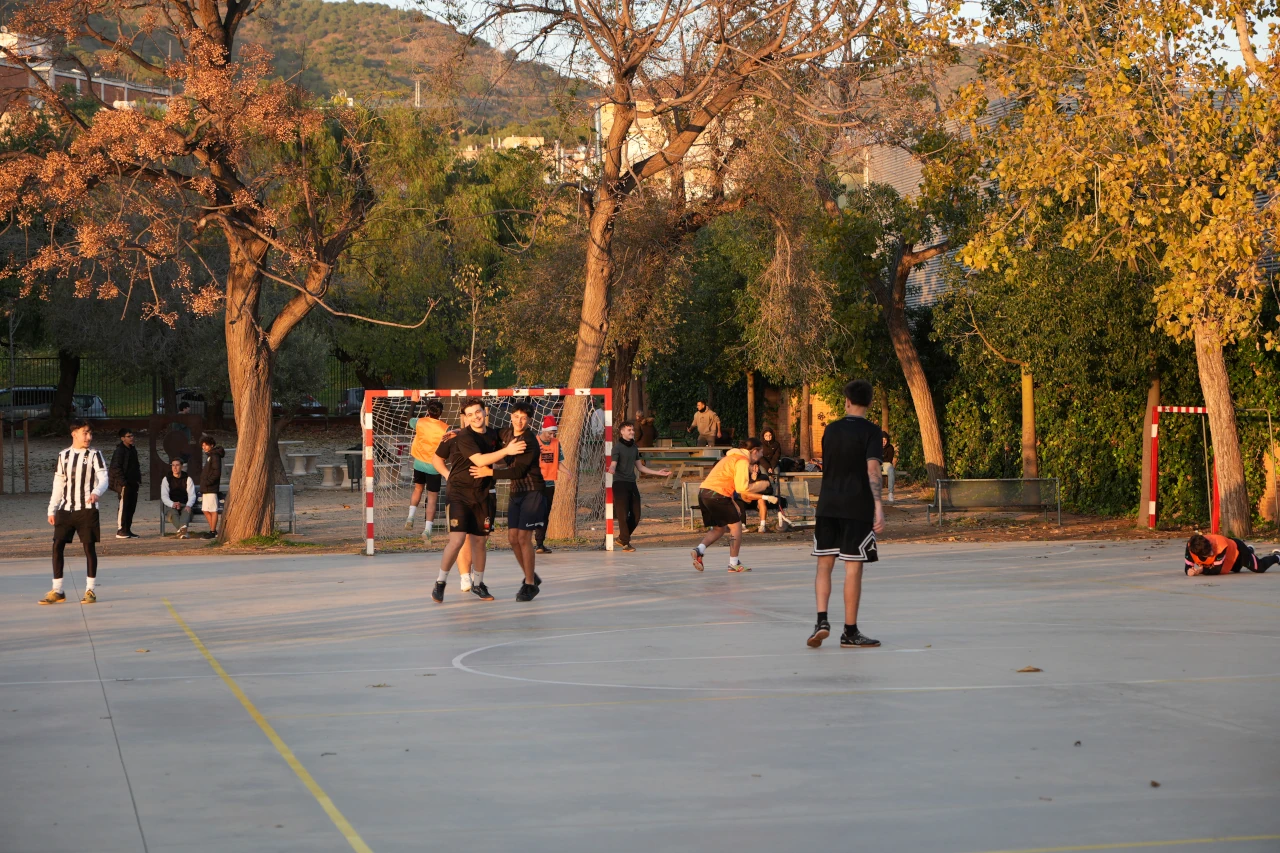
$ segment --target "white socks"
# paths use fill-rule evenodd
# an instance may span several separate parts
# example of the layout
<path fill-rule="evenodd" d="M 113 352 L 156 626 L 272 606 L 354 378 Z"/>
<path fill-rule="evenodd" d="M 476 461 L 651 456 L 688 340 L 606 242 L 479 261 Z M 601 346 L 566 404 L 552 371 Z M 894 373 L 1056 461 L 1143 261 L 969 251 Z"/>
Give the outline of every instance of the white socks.
<path fill-rule="evenodd" d="M 729 563 L 730 567 L 738 565 L 740 561 L 738 557 L 732 557 L 732 555 L 729 559 Z"/>
<path fill-rule="evenodd" d="M 706 546 L 700 542 L 695 549 L 700 556 L 704 556 L 706 552 Z"/>
<path fill-rule="evenodd" d="M 460 588 L 462 592 L 468 592 L 472 588 L 473 582 L 473 575 L 468 572 L 462 572 L 460 575 Z"/>
<path fill-rule="evenodd" d="M 430 536 L 432 532 L 433 526 L 433 520 L 427 520 L 424 528 L 423 535 Z M 412 514 L 410 517 L 412 518 Z"/>
<path fill-rule="evenodd" d="M 438 572 L 437 582 L 446 582 L 448 577 L 448 570 L 442 570 Z"/>
<path fill-rule="evenodd" d="M 92 577 L 88 577 L 86 583 L 86 590 L 94 590 L 96 585 L 96 578 Z"/>
<path fill-rule="evenodd" d="M 418 507 L 415 505 L 410 505 L 408 512 L 407 520 L 411 520 L 415 517 Z"/>
<path fill-rule="evenodd" d="M 52 591 L 57 592 L 63 592 L 63 578 L 57 578 L 52 580 Z"/>

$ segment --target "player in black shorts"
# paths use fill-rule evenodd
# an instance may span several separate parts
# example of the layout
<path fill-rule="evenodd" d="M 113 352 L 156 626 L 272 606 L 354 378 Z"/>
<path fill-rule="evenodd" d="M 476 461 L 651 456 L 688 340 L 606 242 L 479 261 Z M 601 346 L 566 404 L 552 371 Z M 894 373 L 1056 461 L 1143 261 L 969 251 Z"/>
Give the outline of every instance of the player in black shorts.
<path fill-rule="evenodd" d="M 38 603 L 42 605 L 64 603 L 64 549 L 78 535 L 86 557 L 86 587 L 81 604 L 92 604 L 97 602 L 96 581 L 98 562 L 95 545 L 101 539 L 98 503 L 108 486 L 109 476 L 106 464 L 101 453 L 91 448 L 92 428 L 87 420 L 73 419 L 70 424 L 73 445 L 59 453 L 55 468 L 53 486 L 47 514 L 48 522 L 54 528 L 52 558 L 53 579 L 52 588 Z"/>
<path fill-rule="evenodd" d="M 507 479 L 512 482 L 508 505 L 508 535 L 510 544 L 524 575 L 524 582 L 516 596 L 517 601 L 530 601 L 539 593 L 541 581 L 535 570 L 534 532 L 545 528 L 549 515 L 549 503 L 546 497 L 544 479 L 540 465 L 540 449 L 536 434 L 529 428 L 533 413 L 532 408 L 526 401 L 514 403 L 510 411 L 511 426 L 501 432 L 501 442 L 508 443 L 519 441 L 524 443 L 525 450 L 511 458 L 506 466 L 500 468 L 475 466 L 471 468 L 472 477 L 479 478 Z"/>
<path fill-rule="evenodd" d="M 432 463 L 437 470 L 448 469 L 447 504 L 449 523 L 449 538 L 442 556 L 441 568 L 431 596 L 436 603 L 442 603 L 448 575 L 464 545 L 469 547 L 471 558 L 471 579 L 470 592 L 486 602 L 494 600 L 483 581 L 486 551 L 485 539 L 491 530 L 495 509 L 489 495 L 492 480 L 488 477 L 475 478 L 471 473 L 472 466 L 487 466 L 507 456 L 515 456 L 525 451 L 525 442 L 517 440 L 502 449 L 497 431 L 486 427 L 486 404 L 480 399 L 468 399 L 463 406 L 463 429 L 456 435 L 440 443 Z"/>
<path fill-rule="evenodd" d="M 846 417 L 827 426 L 822 439 L 823 468 L 815 526 L 813 555 L 817 557 L 815 588 L 818 614 L 815 627 L 807 642 L 810 647 L 817 648 L 830 633 L 827 610 L 832 584 L 832 572 L 837 556 L 845 565 L 844 598 L 846 620 L 840 642 L 842 647 L 878 647 L 880 642 L 864 635 L 858 630 L 857 619 L 861 593 L 863 563 L 877 562 L 876 534 L 884 530 L 884 516 L 881 498 L 881 430 L 864 417 L 872 399 L 872 386 L 864 380 L 854 380 L 844 387 Z"/>

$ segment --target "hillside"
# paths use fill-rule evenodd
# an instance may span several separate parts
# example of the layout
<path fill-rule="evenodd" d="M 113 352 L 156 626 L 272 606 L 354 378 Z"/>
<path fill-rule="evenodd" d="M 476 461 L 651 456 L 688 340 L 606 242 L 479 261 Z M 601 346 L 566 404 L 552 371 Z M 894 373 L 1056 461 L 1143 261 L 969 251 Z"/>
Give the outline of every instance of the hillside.
<path fill-rule="evenodd" d="M 342 92 L 362 100 L 413 103 L 415 80 L 422 80 L 423 100 L 432 105 L 456 105 L 464 132 L 488 133 L 509 126 L 535 128 L 567 138 L 572 135 L 562 124 L 556 105 L 566 103 L 570 83 L 548 66 L 527 62 L 514 62 L 483 42 L 470 48 L 465 63 L 458 63 L 462 37 L 450 27 L 423 14 L 370 2 L 324 2 L 320 0 L 281 0 L 264 16 L 254 20 L 242 31 L 245 39 L 269 46 L 276 58 L 277 71 L 317 94 L 330 95 Z M 582 116 L 565 116 L 570 124 L 581 125 Z"/>

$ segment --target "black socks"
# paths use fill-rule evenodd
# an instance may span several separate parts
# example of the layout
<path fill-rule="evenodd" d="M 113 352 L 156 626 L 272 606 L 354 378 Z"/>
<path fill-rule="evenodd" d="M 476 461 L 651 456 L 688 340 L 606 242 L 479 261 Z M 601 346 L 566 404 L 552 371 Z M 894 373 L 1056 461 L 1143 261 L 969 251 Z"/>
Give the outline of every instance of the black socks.
<path fill-rule="evenodd" d="M 847 635 L 852 636 L 857 632 L 857 627 L 856 622 L 852 624 L 847 624 L 844 626 L 844 630 Z"/>
<path fill-rule="evenodd" d="M 822 623 L 828 622 L 828 613 L 825 611 L 817 613 L 817 622 Z"/>

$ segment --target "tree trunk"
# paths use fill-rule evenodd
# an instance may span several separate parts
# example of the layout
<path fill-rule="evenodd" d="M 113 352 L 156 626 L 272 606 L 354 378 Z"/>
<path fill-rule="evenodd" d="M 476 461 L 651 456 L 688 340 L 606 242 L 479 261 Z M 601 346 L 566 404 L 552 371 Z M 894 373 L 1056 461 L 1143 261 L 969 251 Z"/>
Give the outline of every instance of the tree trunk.
<path fill-rule="evenodd" d="M 775 438 L 788 456 L 795 456 L 795 437 L 792 431 L 791 394 L 791 389 L 785 387 L 778 389 L 778 399 Z"/>
<path fill-rule="evenodd" d="M 754 371 L 747 370 L 746 375 L 747 409 L 747 437 L 757 437 L 756 408 L 755 381 Z"/>
<path fill-rule="evenodd" d="M 161 396 L 164 401 L 165 409 L 165 413 L 169 415 L 176 415 L 180 413 L 178 411 L 176 378 L 171 373 L 165 373 L 160 376 L 161 384 Z"/>
<path fill-rule="evenodd" d="M 211 429 L 225 430 L 227 426 L 224 412 L 226 399 L 222 392 L 209 395 L 206 401 L 206 407 L 205 418 Z"/>
<path fill-rule="evenodd" d="M 941 433 L 931 392 L 916 349 L 907 326 L 904 309 L 881 306 L 885 308 L 887 327 L 911 395 L 919 424 L 923 451 L 927 472 L 927 482 L 931 485 L 946 475 L 945 461 Z"/>
<path fill-rule="evenodd" d="M 271 387 L 274 359 L 267 338 L 256 321 L 262 279 L 244 254 L 252 249 L 233 242 L 231 248 L 231 269 L 228 275 L 227 305 L 240 307 L 238 311 L 228 309 L 224 326 L 230 384 L 237 426 L 237 453 L 230 483 L 225 520 L 221 521 L 220 542 L 234 542 L 253 537 L 270 535 L 274 528 L 274 470 L 279 457 L 273 438 L 271 399 Z"/>
<path fill-rule="evenodd" d="M 1038 455 L 1035 416 L 1034 387 L 1033 375 L 1025 366 L 1021 371 L 1022 425 L 1022 479 L 1038 479 Z"/>
<path fill-rule="evenodd" d="M 1206 324 L 1200 322 L 1195 329 L 1195 346 L 1199 376 L 1208 413 L 1219 488 L 1222 530 L 1227 535 L 1245 539 L 1250 533 L 1250 517 L 1244 470 L 1234 408 L 1222 346 L 1216 331 Z"/>
<path fill-rule="evenodd" d="M 627 420 L 631 420 L 634 407 L 630 398 L 635 355 L 638 348 L 638 341 L 629 341 L 625 343 L 615 344 L 610 366 L 610 386 L 613 392 L 614 425 L 618 425 Z"/>
<path fill-rule="evenodd" d="M 1149 387 L 1143 420 L 1141 478 L 1140 493 L 1138 502 L 1137 527 L 1144 528 L 1148 527 L 1150 513 L 1152 421 L 1153 409 L 1160 404 L 1160 380 L 1158 376 L 1153 376 Z"/>
<path fill-rule="evenodd" d="M 1280 521 L 1280 508 L 1278 504 L 1277 485 L 1277 459 L 1280 459 L 1280 444 L 1272 443 L 1264 457 L 1264 464 L 1266 477 L 1264 495 L 1260 498 L 1256 507 L 1257 513 L 1261 518 L 1274 524 Z"/>
<path fill-rule="evenodd" d="M 591 387 L 598 372 L 608 330 L 608 315 L 613 265 L 611 246 L 618 199 L 601 190 L 597 195 L 589 224 L 590 236 L 585 266 L 585 283 L 574 362 L 568 380 L 568 387 Z M 556 488 L 558 500 L 554 502 L 548 525 L 548 536 L 553 539 L 572 538 L 576 533 L 576 498 L 578 487 L 578 455 L 588 410 L 587 398 L 567 397 L 558 433 L 565 459 L 561 466 Z M 595 483 L 583 485 L 588 488 L 604 487 Z"/>
<path fill-rule="evenodd" d="M 804 382 L 801 389 L 799 430 L 800 434 L 800 455 L 806 462 L 812 458 L 812 436 L 810 424 L 812 419 L 810 391 L 810 383 Z"/>
<path fill-rule="evenodd" d="M 880 428 L 886 434 L 890 433 L 890 394 L 889 389 L 885 386 L 880 386 L 882 414 Z"/>
<path fill-rule="evenodd" d="M 358 363 L 355 367 L 355 374 L 362 387 L 366 390 L 385 390 L 385 386 L 384 379 L 371 373 L 365 365 Z"/>
<path fill-rule="evenodd" d="M 81 357 L 61 348 L 58 352 L 59 368 L 59 376 L 51 407 L 51 420 L 64 422 L 74 416 L 74 401 L 73 397 L 81 362 Z"/>

